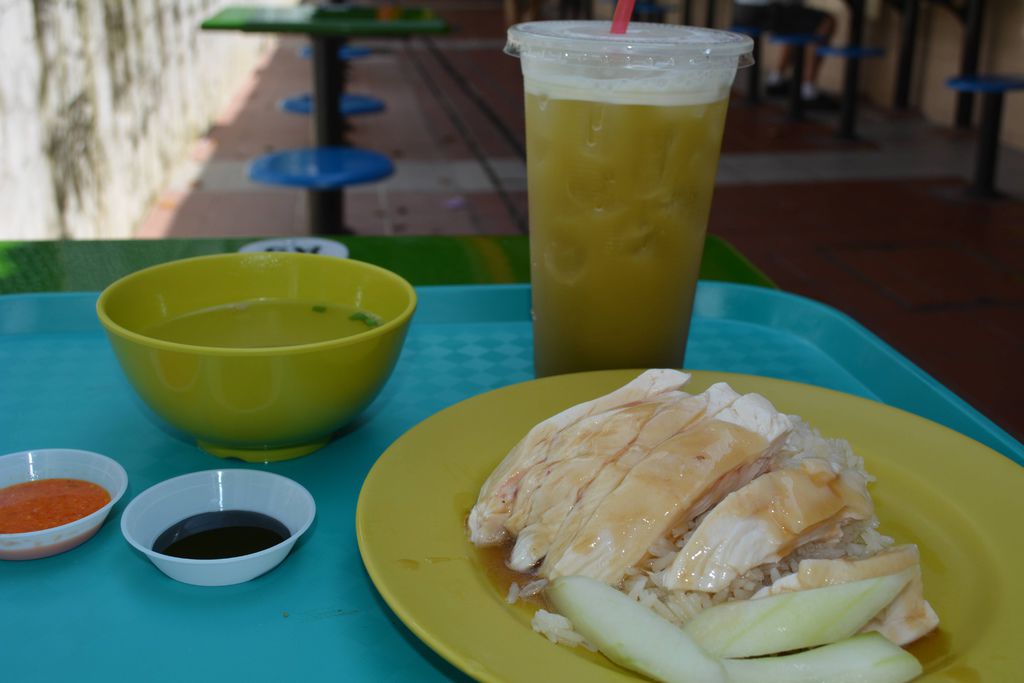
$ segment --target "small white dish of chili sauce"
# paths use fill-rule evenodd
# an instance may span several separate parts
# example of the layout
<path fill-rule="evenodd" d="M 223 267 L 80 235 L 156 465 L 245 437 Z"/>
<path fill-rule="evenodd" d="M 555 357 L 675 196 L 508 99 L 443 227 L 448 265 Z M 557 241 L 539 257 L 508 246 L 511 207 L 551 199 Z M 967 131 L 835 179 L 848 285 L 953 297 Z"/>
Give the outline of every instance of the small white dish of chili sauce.
<path fill-rule="evenodd" d="M 26 560 L 47 557 L 67 551 L 85 542 L 97 532 L 127 488 L 127 474 L 121 465 L 109 457 L 93 452 L 74 449 L 35 449 L 0 456 L 0 560 Z"/>

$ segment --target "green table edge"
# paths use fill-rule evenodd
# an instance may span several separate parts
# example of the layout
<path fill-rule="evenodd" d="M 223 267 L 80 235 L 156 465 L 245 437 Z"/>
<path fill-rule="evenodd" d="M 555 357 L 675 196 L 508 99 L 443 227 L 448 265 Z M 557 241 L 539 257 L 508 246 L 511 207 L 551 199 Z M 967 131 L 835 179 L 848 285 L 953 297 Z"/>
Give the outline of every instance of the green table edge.
<path fill-rule="evenodd" d="M 368 13 L 364 16 L 345 14 L 317 13 L 314 6 L 300 6 L 288 8 L 229 6 L 203 21 L 200 26 L 204 30 L 216 30 L 273 33 L 296 33 L 345 37 L 358 36 L 402 36 L 416 34 L 436 34 L 448 32 L 449 26 L 447 22 L 434 16 L 427 10 L 403 9 L 398 19 L 380 20 Z"/>
<path fill-rule="evenodd" d="M 260 237 L 143 240 L 0 241 L 0 294 L 101 290 L 118 278 L 140 269 L 173 260 L 209 254 L 232 252 Z M 529 243 L 526 235 L 502 236 L 349 236 L 333 238 L 348 247 L 350 257 L 378 265 L 398 273 L 414 285 L 499 284 L 529 282 Z M 709 235 L 706 241 L 700 278 L 776 288 L 775 284 L 730 244 L 717 236 Z"/>

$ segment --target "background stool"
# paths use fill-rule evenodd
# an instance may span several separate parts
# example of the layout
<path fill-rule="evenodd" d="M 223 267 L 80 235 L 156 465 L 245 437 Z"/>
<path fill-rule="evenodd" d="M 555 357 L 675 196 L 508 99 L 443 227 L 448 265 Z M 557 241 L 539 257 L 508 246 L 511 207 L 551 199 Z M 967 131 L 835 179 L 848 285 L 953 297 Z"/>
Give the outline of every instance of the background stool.
<path fill-rule="evenodd" d="M 803 104 L 801 94 L 801 85 L 805 61 L 805 48 L 810 45 L 819 44 L 823 41 L 820 36 L 813 34 L 772 34 L 769 40 L 774 43 L 793 47 L 793 80 L 789 94 L 789 118 L 794 121 L 803 120 Z"/>
<path fill-rule="evenodd" d="M 981 121 L 980 119 L 973 181 L 969 191 L 971 195 L 982 198 L 995 198 L 1000 196 L 994 185 L 1004 94 L 1011 91 L 1024 89 L 1024 76 L 981 75 L 979 76 L 962 76 L 949 79 L 946 84 L 955 91 L 980 94 L 982 98 Z"/>
<path fill-rule="evenodd" d="M 354 94 L 343 94 L 339 101 L 339 111 L 343 117 L 362 115 L 384 111 L 386 107 L 383 101 L 369 96 Z M 311 115 L 314 105 L 312 93 L 304 93 L 299 95 L 283 99 L 278 104 L 280 109 L 287 113 L 302 115 Z"/>
<path fill-rule="evenodd" d="M 753 64 L 746 68 L 747 74 L 747 99 L 749 103 L 756 104 L 760 99 L 760 84 L 761 42 L 762 28 L 755 26 L 732 25 L 728 30 L 732 32 L 739 33 L 751 37 L 753 41 Z"/>
<path fill-rule="evenodd" d="M 817 53 L 822 56 L 840 57 L 847 60 L 844 75 L 843 91 L 841 100 L 840 119 L 840 125 L 837 137 L 853 140 L 857 138 L 855 130 L 856 111 L 859 93 L 859 63 L 861 59 L 876 58 L 884 55 L 884 50 L 880 48 L 859 46 L 835 47 L 824 45 L 817 47 Z"/>
<path fill-rule="evenodd" d="M 337 58 L 342 61 L 349 61 L 370 56 L 374 52 L 369 48 L 358 46 L 350 46 L 344 45 L 337 50 Z M 304 59 L 310 59 L 312 56 L 312 48 L 309 46 L 304 46 L 298 51 L 298 55 Z"/>
<path fill-rule="evenodd" d="M 249 164 L 248 175 L 252 181 L 267 184 L 303 188 L 309 190 L 309 209 L 311 234 L 340 234 L 346 232 L 343 222 L 343 188 L 351 185 L 367 183 L 389 177 L 394 171 L 394 165 L 388 157 L 372 151 L 343 147 L 322 147 L 288 150 L 271 153 L 256 158 Z"/>

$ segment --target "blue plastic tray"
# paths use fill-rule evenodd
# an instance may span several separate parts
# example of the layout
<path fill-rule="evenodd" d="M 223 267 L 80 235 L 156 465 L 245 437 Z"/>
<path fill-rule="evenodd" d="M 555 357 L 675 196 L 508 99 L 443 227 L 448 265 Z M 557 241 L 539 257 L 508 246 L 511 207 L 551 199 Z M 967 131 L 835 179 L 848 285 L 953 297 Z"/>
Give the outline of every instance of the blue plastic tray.
<path fill-rule="evenodd" d="M 96 537 L 69 553 L 32 562 L 0 562 L 0 663 L 5 681 L 108 680 L 128 677 L 149 681 L 214 680 L 283 681 L 291 680 L 400 681 L 466 680 L 407 631 L 383 604 L 362 567 L 354 532 L 354 513 L 361 482 L 378 456 L 405 430 L 442 408 L 481 392 L 533 378 L 528 286 L 421 287 L 421 303 L 394 376 L 363 418 L 328 447 L 308 457 L 263 467 L 297 480 L 309 489 L 318 502 L 318 520 L 281 567 L 250 583 L 220 588 L 191 587 L 169 580 L 124 541 L 119 530 L 119 512 L 133 495 L 161 480 L 194 470 L 254 466 L 210 457 L 162 425 L 137 399 L 120 371 L 94 313 L 96 294 L 47 294 L 0 296 L 0 453 L 47 447 L 76 447 L 108 454 L 122 463 L 129 474 L 129 491 Z M 824 386 L 886 402 L 950 426 L 1024 464 L 1023 446 L 851 319 L 826 306 L 779 291 L 707 281 L 700 286 L 687 363 L 689 367 L 772 376 Z"/>

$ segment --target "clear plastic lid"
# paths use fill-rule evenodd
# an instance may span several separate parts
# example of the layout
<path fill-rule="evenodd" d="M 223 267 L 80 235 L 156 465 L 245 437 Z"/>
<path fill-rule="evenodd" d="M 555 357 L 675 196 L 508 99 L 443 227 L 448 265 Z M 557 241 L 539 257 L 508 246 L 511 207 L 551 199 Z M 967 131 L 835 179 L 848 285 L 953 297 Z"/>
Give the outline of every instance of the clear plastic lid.
<path fill-rule="evenodd" d="M 610 21 L 539 21 L 517 24 L 509 28 L 505 52 L 513 56 L 568 64 L 666 70 L 734 69 L 752 64 L 753 41 L 750 37 L 721 30 L 666 24 L 631 22 L 625 34 L 612 34 Z"/>

